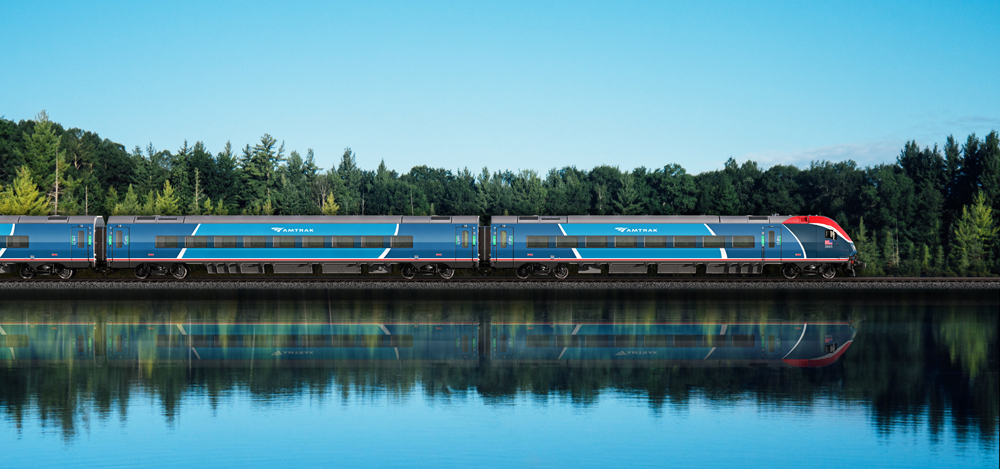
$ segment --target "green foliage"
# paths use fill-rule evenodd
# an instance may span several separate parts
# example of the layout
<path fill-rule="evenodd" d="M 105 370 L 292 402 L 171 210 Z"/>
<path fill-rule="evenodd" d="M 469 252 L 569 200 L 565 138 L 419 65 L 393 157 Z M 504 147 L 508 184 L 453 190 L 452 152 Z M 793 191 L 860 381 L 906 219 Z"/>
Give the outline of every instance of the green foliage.
<path fill-rule="evenodd" d="M 322 213 L 325 215 L 336 215 L 341 207 L 335 201 L 334 195 L 331 193 L 325 197 L 322 207 Z"/>
<path fill-rule="evenodd" d="M 44 215 L 49 213 L 50 207 L 44 196 L 38 190 L 28 166 L 22 166 L 10 187 L 5 188 L 0 185 L 0 214 L 11 215 Z"/>
<path fill-rule="evenodd" d="M 335 167 L 321 171 L 312 150 L 288 152 L 272 135 L 264 134 L 256 144 L 235 152 L 229 142 L 214 156 L 202 142 L 185 143 L 175 151 L 157 150 L 152 144 L 126 151 L 123 146 L 77 128 L 65 129 L 41 112 L 36 119 L 16 123 L 0 118 L 0 183 L 9 186 L 0 207 L 10 207 L 16 190 L 10 185 L 23 165 L 30 169 L 35 187 L 48 202 L 47 213 L 116 215 L 223 214 L 382 214 L 433 215 L 569 214 L 732 215 L 811 214 L 828 216 L 846 227 L 857 226 L 856 242 L 860 259 L 868 264 L 861 275 L 1000 275 L 1000 245 L 995 228 L 1000 210 L 1000 135 L 994 130 L 982 140 L 971 134 L 963 143 L 949 135 L 943 147 L 921 148 L 911 141 L 905 144 L 894 163 L 861 168 L 853 161 L 811 163 L 808 168 L 780 165 L 764 168 L 751 160 L 740 163 L 731 158 L 718 170 L 692 175 L 676 164 L 629 170 L 603 164 L 588 170 L 568 167 L 550 169 L 543 178 L 535 169 L 471 172 L 468 168 L 448 169 L 420 165 L 400 174 L 380 162 L 373 170 L 363 169 L 355 152 L 346 147 Z"/>

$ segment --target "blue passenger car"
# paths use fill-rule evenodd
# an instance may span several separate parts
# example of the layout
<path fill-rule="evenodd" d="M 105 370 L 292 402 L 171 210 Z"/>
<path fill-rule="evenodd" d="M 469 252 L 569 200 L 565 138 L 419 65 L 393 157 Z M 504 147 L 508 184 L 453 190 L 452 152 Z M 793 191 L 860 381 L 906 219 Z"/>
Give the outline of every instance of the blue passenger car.
<path fill-rule="evenodd" d="M 790 279 L 803 272 L 833 278 L 838 267 L 852 274 L 857 252 L 852 241 L 836 223 L 826 217 L 752 216 L 497 216 L 492 218 L 490 259 L 493 265 L 500 268 L 515 268 L 519 277 L 526 278 L 533 274 L 551 274 L 564 279 L 569 273 L 569 266 L 576 265 L 580 274 L 600 273 L 605 265 L 609 273 L 646 274 L 653 266 L 656 273 L 695 273 L 700 265 L 707 274 L 741 273 L 760 274 L 764 265 L 773 264 L 781 265 L 783 274 Z"/>
<path fill-rule="evenodd" d="M 849 322 L 794 322 L 780 321 L 756 323 L 735 322 L 619 323 L 514 323 L 494 322 L 491 327 L 491 355 L 494 364 L 543 363 L 563 363 L 569 365 L 607 364 L 616 362 L 654 366 L 698 366 L 721 367 L 750 366 L 785 367 L 816 367 L 827 366 L 840 358 L 854 340 L 857 329 Z"/>
<path fill-rule="evenodd" d="M 351 363 L 388 362 L 429 362 L 471 365 L 478 363 L 478 322 L 420 323 L 239 323 L 190 323 L 140 322 L 142 323 L 107 324 L 107 355 L 111 364 L 125 365 L 136 360 L 151 360 L 163 362 L 180 361 L 211 366 L 238 365 L 251 361 L 293 366 L 318 365 L 332 361 Z"/>
<path fill-rule="evenodd" d="M 361 273 L 364 266 L 371 273 L 389 273 L 394 265 L 399 265 L 404 276 L 411 277 L 419 273 L 440 275 L 449 279 L 457 268 L 474 268 L 480 264 L 477 244 L 478 216 L 448 217 L 366 216 L 117 216 L 109 219 L 107 262 L 110 268 L 134 268 L 137 277 L 144 278 L 151 274 L 169 274 L 183 279 L 188 273 L 187 265 L 205 265 L 210 273 L 261 274 L 269 264 L 275 273 L 313 273 L 318 265 L 322 273 Z"/>
<path fill-rule="evenodd" d="M 0 363 L 6 363 L 13 366 L 74 361 L 92 360 L 94 356 L 94 344 L 95 322 L 12 322 L 4 321 L 0 326 Z"/>
<path fill-rule="evenodd" d="M 103 234 L 104 218 L 97 216 L 0 216 L 0 273 L 16 272 L 25 278 L 31 278 L 37 275 L 57 275 L 65 280 L 72 277 L 76 269 L 94 267 L 100 258 L 101 243 L 93 242 Z"/>

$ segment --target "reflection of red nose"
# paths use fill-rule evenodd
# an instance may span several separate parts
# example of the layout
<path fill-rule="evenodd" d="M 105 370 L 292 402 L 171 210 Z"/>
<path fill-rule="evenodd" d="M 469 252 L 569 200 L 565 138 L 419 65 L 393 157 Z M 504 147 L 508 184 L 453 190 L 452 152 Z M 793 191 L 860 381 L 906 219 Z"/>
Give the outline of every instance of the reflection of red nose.
<path fill-rule="evenodd" d="M 830 365 L 839 359 L 853 342 L 853 339 L 848 341 L 832 353 L 813 359 L 784 359 L 783 361 L 789 365 L 795 367 L 822 367 Z"/>

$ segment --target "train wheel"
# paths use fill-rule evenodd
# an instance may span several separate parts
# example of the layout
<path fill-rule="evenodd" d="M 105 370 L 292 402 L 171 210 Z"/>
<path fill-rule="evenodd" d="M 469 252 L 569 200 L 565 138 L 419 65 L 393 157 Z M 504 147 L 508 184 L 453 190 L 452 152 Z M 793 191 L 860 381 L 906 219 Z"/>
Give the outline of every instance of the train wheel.
<path fill-rule="evenodd" d="M 19 269 L 19 275 L 24 279 L 29 279 L 34 278 L 36 274 L 35 270 L 30 266 L 26 264 L 22 264 Z"/>
<path fill-rule="evenodd" d="M 409 264 L 401 266 L 401 273 L 404 278 L 409 279 L 413 279 L 417 273 L 417 269 L 413 266 Z"/>
<path fill-rule="evenodd" d="M 451 279 L 454 275 L 454 269 L 446 267 L 447 266 L 442 266 L 439 270 L 439 274 L 441 278 L 446 280 Z"/>
<path fill-rule="evenodd" d="M 58 273 L 58 277 L 59 275 L 60 279 L 67 280 L 73 277 L 75 273 L 75 270 L 71 268 L 67 268 L 63 267 Z"/>
<path fill-rule="evenodd" d="M 150 274 L 150 268 L 145 264 L 140 264 L 134 268 L 134 275 L 139 279 L 146 279 Z"/>
<path fill-rule="evenodd" d="M 782 275 L 787 279 L 793 279 L 797 277 L 801 270 L 799 267 L 793 264 L 785 264 L 781 270 Z"/>
<path fill-rule="evenodd" d="M 824 265 L 821 269 L 821 274 L 824 279 L 833 279 L 836 275 L 836 268 L 831 265 Z"/>
<path fill-rule="evenodd" d="M 173 277 L 179 280 L 184 279 L 188 275 L 188 271 L 187 267 L 183 264 L 175 264 L 171 269 L 171 273 Z"/>
<path fill-rule="evenodd" d="M 531 274 L 531 265 L 526 264 L 519 266 L 516 270 L 516 275 L 521 279 L 527 279 Z"/>
<path fill-rule="evenodd" d="M 553 271 L 554 275 L 557 279 L 563 279 L 567 278 L 569 274 L 569 270 L 568 266 L 564 265 L 557 265 Z"/>

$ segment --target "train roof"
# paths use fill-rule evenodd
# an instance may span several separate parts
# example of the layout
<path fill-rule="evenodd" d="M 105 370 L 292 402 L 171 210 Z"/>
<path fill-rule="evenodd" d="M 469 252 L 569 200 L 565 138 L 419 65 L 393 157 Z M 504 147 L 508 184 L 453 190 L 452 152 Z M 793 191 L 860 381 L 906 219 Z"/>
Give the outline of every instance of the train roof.
<path fill-rule="evenodd" d="M 21 216 L 16 215 L 12 216 L 0 216 L 0 223 L 25 224 L 93 224 L 97 226 L 105 226 L 103 217 L 99 216 L 91 216 L 87 215 L 81 216 Z"/>
<path fill-rule="evenodd" d="M 783 223 L 792 216 L 720 216 L 698 215 L 643 215 L 621 216 L 583 215 L 557 216 L 493 216 L 491 224 L 548 223 L 591 224 L 620 223 L 648 223 L 671 224 L 708 223 L 719 224 L 764 224 Z"/>
<path fill-rule="evenodd" d="M 479 223 L 479 217 L 475 216 L 355 216 L 341 215 L 327 216 L 323 215 L 315 216 L 248 216 L 244 215 L 230 216 L 217 215 L 219 216 L 113 216 L 109 218 L 108 224 L 144 224 L 175 223 L 198 224 L 275 224 L 279 223 L 340 224 L 418 224 L 427 223 L 460 224 L 474 225 Z"/>

